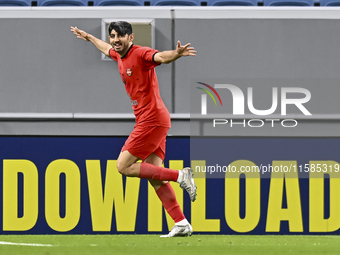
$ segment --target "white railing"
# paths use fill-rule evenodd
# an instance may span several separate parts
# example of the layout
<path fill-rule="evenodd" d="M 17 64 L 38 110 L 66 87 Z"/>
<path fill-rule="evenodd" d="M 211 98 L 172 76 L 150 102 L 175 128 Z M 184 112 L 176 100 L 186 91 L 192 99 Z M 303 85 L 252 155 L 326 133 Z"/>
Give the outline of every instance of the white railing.
<path fill-rule="evenodd" d="M 74 113 L 0 113 L 0 120 L 25 120 L 29 121 L 30 120 L 70 120 L 68 121 L 77 120 L 94 120 L 92 121 L 99 120 L 134 120 L 135 116 L 131 113 Z M 190 119 L 190 114 L 182 114 L 178 113 L 176 114 L 171 114 L 172 119 L 186 120 Z"/>
<path fill-rule="evenodd" d="M 63 120 L 67 121 L 84 120 L 94 121 L 103 120 L 134 120 L 135 116 L 131 113 L 34 113 L 30 112 L 24 113 L 0 113 L 0 120 L 4 121 L 5 120 L 47 120 Z M 306 120 L 304 121 L 322 120 L 329 121 L 340 120 L 340 114 L 315 114 L 308 116 L 301 114 L 292 114 L 286 115 L 274 114 L 266 116 L 261 116 L 250 114 L 241 115 L 223 114 L 210 114 L 203 116 L 199 114 L 181 113 L 172 113 L 170 115 L 172 120 L 193 120 L 216 119 L 220 118 L 227 119 L 283 119 L 281 118 L 289 119 Z"/>

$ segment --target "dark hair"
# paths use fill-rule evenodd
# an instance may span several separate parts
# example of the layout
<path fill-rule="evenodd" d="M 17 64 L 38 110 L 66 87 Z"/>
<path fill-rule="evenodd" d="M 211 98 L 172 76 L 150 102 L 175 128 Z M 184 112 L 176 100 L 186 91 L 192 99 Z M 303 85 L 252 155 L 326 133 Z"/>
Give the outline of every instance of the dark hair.
<path fill-rule="evenodd" d="M 132 33 L 132 28 L 131 24 L 125 21 L 120 21 L 116 22 L 111 22 L 108 30 L 109 34 L 111 34 L 111 31 L 114 30 L 118 33 L 119 36 L 125 36 L 126 34 L 131 35 Z"/>

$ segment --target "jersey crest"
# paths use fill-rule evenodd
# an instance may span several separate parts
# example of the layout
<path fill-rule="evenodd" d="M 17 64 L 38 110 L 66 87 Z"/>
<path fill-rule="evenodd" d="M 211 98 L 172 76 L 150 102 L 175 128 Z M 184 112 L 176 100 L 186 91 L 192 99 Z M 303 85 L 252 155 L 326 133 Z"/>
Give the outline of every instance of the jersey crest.
<path fill-rule="evenodd" d="M 132 75 L 132 70 L 131 69 L 127 69 L 126 72 L 127 75 L 130 76 Z"/>

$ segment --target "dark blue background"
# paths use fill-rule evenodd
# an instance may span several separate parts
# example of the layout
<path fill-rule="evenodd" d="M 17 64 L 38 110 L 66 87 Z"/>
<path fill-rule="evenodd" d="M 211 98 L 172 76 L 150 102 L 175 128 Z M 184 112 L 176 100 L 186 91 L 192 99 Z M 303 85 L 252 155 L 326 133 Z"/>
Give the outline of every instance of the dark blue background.
<path fill-rule="evenodd" d="M 106 161 L 117 159 L 121 148 L 127 137 L 19 137 L 0 137 L 0 144 L 1 166 L 3 159 L 26 159 L 32 161 L 39 170 L 39 214 L 37 224 L 29 231 L 16 232 L 2 231 L 2 196 L 0 196 L 0 218 L 1 234 L 59 234 L 47 225 L 45 218 L 44 192 L 45 188 L 45 170 L 50 163 L 57 159 L 69 159 L 76 163 L 81 173 L 81 216 L 78 225 L 66 234 L 85 234 L 102 233 L 92 231 L 85 160 L 95 159 L 101 161 L 102 174 L 106 173 Z M 252 161 L 258 165 L 272 163 L 273 160 L 298 160 L 298 165 L 307 163 L 311 160 L 332 160 L 340 162 L 340 139 L 336 138 L 246 138 L 210 138 L 168 137 L 165 167 L 168 167 L 169 160 L 184 160 L 184 166 L 190 166 L 190 160 L 207 160 L 207 166 L 215 158 L 219 158 L 221 163 L 230 163 L 236 160 L 244 159 Z M 206 178 L 206 219 L 220 219 L 221 227 L 221 234 L 238 234 L 229 228 L 225 221 L 224 206 L 224 186 L 225 180 L 221 178 Z M 147 180 L 141 180 L 140 193 L 137 212 L 136 233 L 141 234 L 147 233 Z M 245 234 L 266 234 L 265 229 L 270 179 L 265 177 L 261 181 L 261 217 L 258 226 L 252 231 Z M 304 230 L 303 234 L 309 234 L 309 182 L 308 178 L 300 178 L 300 189 Z M 190 198 L 185 194 L 184 199 L 184 212 L 190 222 Z M 240 178 L 241 186 L 241 217 L 244 212 L 244 180 Z M 289 233 L 288 222 L 281 222 L 281 233 L 269 233 L 273 234 L 298 234 L 296 233 Z M 325 192 L 325 218 L 328 218 L 329 210 L 328 193 Z M 116 233 L 115 219 L 113 214 L 111 233 Z M 19 215 L 22 215 L 22 193 L 19 198 Z M 167 225 L 163 216 L 163 233 L 167 232 Z M 61 212 L 65 211 L 63 198 L 61 199 Z M 325 184 L 325 190 L 329 190 L 327 178 Z M 0 178 L 1 191 L 3 182 L 1 173 Z M 61 185 L 62 193 L 64 189 L 64 183 L 62 180 Z M 22 187 L 19 187 L 19 195 L 22 191 Z M 283 199 L 283 207 L 285 207 L 285 199 Z M 19 179 L 19 184 L 23 182 Z"/>

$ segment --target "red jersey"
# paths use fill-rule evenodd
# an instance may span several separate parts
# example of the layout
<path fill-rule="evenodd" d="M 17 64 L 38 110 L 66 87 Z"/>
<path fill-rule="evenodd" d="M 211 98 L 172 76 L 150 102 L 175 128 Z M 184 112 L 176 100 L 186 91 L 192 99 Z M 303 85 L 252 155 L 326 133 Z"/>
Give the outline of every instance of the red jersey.
<path fill-rule="evenodd" d="M 144 124 L 148 125 L 170 127 L 170 115 L 160 96 L 158 82 L 155 69 L 153 68 L 160 64 L 154 61 L 154 55 L 159 51 L 146 47 L 132 45 L 123 58 L 112 48 L 110 49 L 109 54 L 114 60 L 118 62 L 119 71 L 123 82 L 125 85 L 126 91 L 131 101 L 137 124 Z"/>

